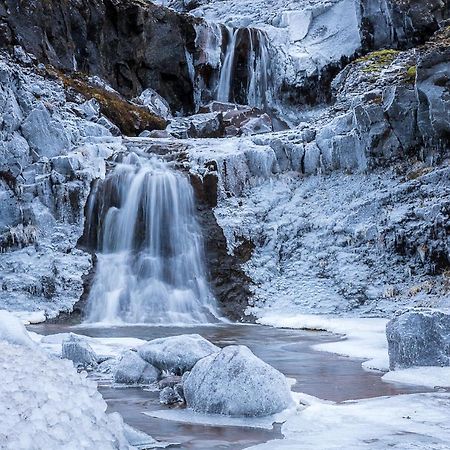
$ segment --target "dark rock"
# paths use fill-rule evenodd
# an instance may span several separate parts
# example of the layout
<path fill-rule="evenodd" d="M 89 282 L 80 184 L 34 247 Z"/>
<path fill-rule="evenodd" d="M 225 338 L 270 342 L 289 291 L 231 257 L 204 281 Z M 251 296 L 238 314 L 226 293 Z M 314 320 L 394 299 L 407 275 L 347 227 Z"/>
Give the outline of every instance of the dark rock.
<path fill-rule="evenodd" d="M 4 0 L 8 13 L 0 17 L 0 28 L 3 32 L 2 46 L 9 42 L 20 43 L 24 50 L 35 55 L 40 61 L 47 62 L 61 69 L 97 75 L 106 80 L 119 92 L 129 98 L 135 97 L 147 88 L 152 88 L 166 99 L 174 110 L 193 110 L 192 84 L 189 75 L 185 48 L 193 45 L 195 34 L 192 23 L 199 20 L 150 3 L 137 0 L 70 0 L 62 2 L 58 0 L 27 0 L 19 2 L 15 0 Z"/>
<path fill-rule="evenodd" d="M 427 309 L 418 309 L 406 312 L 394 318 L 387 324 L 386 331 L 389 348 L 390 370 L 406 368 L 416 366 L 450 366 L 450 311 L 443 311 Z"/>
<path fill-rule="evenodd" d="M 176 385 L 181 383 L 182 377 L 180 376 L 172 375 L 174 376 L 170 376 L 166 377 L 159 381 L 158 386 L 160 389 L 164 389 L 166 387 L 172 387 L 172 388 Z"/>

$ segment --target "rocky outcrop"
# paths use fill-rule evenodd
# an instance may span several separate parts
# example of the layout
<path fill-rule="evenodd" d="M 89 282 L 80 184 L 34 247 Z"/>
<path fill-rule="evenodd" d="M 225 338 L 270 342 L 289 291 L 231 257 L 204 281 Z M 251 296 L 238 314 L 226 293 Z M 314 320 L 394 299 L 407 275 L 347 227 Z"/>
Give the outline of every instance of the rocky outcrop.
<path fill-rule="evenodd" d="M 76 367 L 95 369 L 98 364 L 98 357 L 90 346 L 86 340 L 75 335 L 71 335 L 62 341 L 62 349 L 61 354 L 62 358 L 68 359 L 72 361 Z"/>
<path fill-rule="evenodd" d="M 0 45 L 20 45 L 28 52 L 33 54 L 42 62 L 47 62 L 65 71 L 80 71 L 90 75 L 96 75 L 108 81 L 111 86 L 127 97 L 133 98 L 147 88 L 153 88 L 168 101 L 174 110 L 186 112 L 193 109 L 192 88 L 186 57 L 186 49 L 193 45 L 194 34 L 192 25 L 193 19 L 141 0 L 72 0 L 61 2 L 57 0 L 22 1 L 2 0 L 0 4 Z"/>
<path fill-rule="evenodd" d="M 391 370 L 407 368 L 417 366 L 450 366 L 450 311 L 444 311 L 425 309 L 418 309 L 405 312 L 397 316 L 387 324 L 386 331 L 389 349 L 390 368 Z"/>

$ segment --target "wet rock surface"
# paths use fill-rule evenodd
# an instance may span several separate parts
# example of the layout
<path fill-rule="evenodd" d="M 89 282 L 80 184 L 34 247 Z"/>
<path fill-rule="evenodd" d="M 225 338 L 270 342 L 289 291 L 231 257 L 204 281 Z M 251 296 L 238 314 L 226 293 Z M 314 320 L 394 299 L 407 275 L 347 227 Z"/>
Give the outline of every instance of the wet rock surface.
<path fill-rule="evenodd" d="M 386 331 L 389 348 L 390 370 L 401 369 L 417 366 L 450 366 L 450 310 L 444 310 L 418 309 L 405 312 L 395 317 L 387 324 Z"/>

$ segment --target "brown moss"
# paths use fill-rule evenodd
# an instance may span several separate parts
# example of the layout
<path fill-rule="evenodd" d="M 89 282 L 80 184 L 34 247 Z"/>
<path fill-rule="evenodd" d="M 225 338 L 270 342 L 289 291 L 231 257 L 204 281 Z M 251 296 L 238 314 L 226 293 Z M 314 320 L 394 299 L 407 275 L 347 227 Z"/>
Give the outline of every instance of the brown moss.
<path fill-rule="evenodd" d="M 48 74 L 61 80 L 66 89 L 71 89 L 82 95 L 86 100 L 95 99 L 99 102 L 101 113 L 118 126 L 122 133 L 128 136 L 136 136 L 144 130 L 163 130 L 166 126 L 166 121 L 162 118 L 152 113 L 145 107 L 132 103 L 117 93 L 109 91 L 99 86 L 90 83 L 86 75 L 79 73 L 66 74 L 53 68 L 47 68 Z"/>

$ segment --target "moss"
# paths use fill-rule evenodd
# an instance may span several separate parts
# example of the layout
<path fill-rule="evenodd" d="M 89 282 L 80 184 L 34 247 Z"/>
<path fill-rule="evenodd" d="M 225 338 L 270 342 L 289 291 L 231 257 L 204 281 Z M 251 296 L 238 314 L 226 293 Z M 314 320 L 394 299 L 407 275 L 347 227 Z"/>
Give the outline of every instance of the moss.
<path fill-rule="evenodd" d="M 408 68 L 404 77 L 405 82 L 412 84 L 414 84 L 416 79 L 417 68 L 414 64 L 414 66 L 411 66 Z"/>
<path fill-rule="evenodd" d="M 362 69 L 363 72 L 380 72 L 384 68 L 391 64 L 396 57 L 400 52 L 395 50 L 389 49 L 384 49 L 382 50 L 376 51 L 355 60 L 356 63 L 364 63 L 364 67 Z"/>
<path fill-rule="evenodd" d="M 153 130 L 157 129 L 161 130 L 166 127 L 166 121 L 160 117 L 154 114 L 144 107 L 132 103 L 116 93 L 107 90 L 99 86 L 91 84 L 86 75 L 79 73 L 66 74 L 53 68 L 47 68 L 48 74 L 61 80 L 66 89 L 72 89 L 83 96 L 87 101 L 93 98 L 98 101 L 101 113 L 118 126 L 123 134 L 130 136 L 135 136 L 145 130 Z"/>

